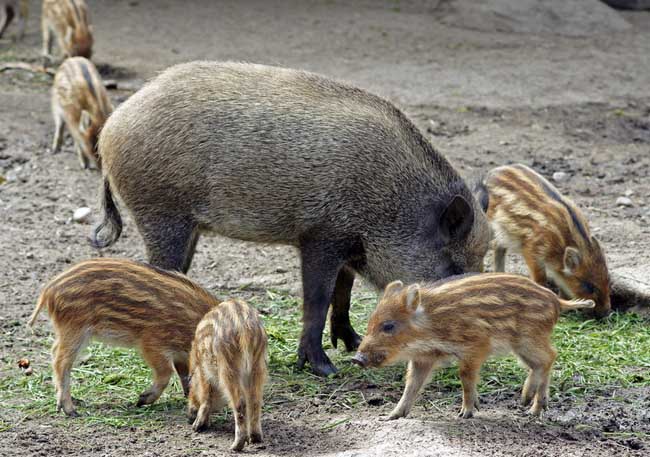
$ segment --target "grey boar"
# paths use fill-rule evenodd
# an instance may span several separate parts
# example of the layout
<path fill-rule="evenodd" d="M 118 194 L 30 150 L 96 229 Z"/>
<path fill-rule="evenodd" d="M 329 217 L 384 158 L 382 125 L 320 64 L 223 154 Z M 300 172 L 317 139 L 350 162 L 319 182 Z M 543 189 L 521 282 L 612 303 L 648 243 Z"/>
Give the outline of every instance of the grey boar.
<path fill-rule="evenodd" d="M 124 259 L 100 258 L 79 263 L 52 279 L 44 288 L 29 322 L 31 328 L 43 308 L 47 308 L 56 336 L 52 349 L 54 380 L 57 393 L 57 411 L 63 409 L 67 415 L 76 415 L 70 392 L 70 371 L 79 352 L 93 338 L 110 344 L 137 348 L 154 373 L 154 381 L 151 387 L 140 395 L 137 406 L 155 402 L 165 389 L 174 370 L 178 373 L 185 395 L 189 390 L 189 355 L 197 324 L 210 309 L 219 304 L 218 300 L 206 290 L 179 273 L 164 271 L 148 265 Z"/>
<path fill-rule="evenodd" d="M 342 338 L 348 351 L 353 351 L 361 341 L 349 321 L 350 292 L 356 272 L 381 289 L 395 278 L 410 281 L 434 280 L 457 273 L 480 270 L 489 242 L 489 229 L 485 215 L 460 175 L 400 110 L 382 98 L 309 72 L 253 64 L 206 62 L 194 62 L 175 66 L 160 74 L 118 108 L 108 120 L 100 135 L 98 150 L 102 160 L 104 180 L 103 200 L 104 218 L 91 235 L 92 244 L 99 248 L 112 244 L 121 234 L 122 222 L 111 192 L 116 192 L 132 214 L 145 243 L 150 262 L 166 269 L 188 271 L 200 232 L 209 231 L 241 240 L 292 245 L 300 250 L 304 296 L 303 329 L 299 345 L 298 365 L 302 367 L 308 360 L 314 372 L 324 376 L 336 371 L 322 348 L 322 336 L 330 302 L 333 306 L 330 321 L 333 346 Z"/>
<path fill-rule="evenodd" d="M 52 89 L 51 103 L 55 126 L 55 130 L 52 148 L 54 153 L 59 151 L 62 143 L 64 126 L 68 128 L 73 138 L 81 166 L 86 170 L 93 162 L 98 169 L 100 165 L 96 151 L 97 138 L 100 130 L 113 109 L 110 99 L 99 74 L 93 63 L 83 57 L 73 57 L 65 60 L 56 72 Z"/>
<path fill-rule="evenodd" d="M 209 425 L 211 413 L 221 409 L 227 401 L 233 412 L 235 423 L 235 437 L 231 449 L 241 451 L 246 442 L 257 443 L 262 442 L 261 415 L 264 383 L 267 377 L 267 337 L 262 323 L 256 310 L 241 300 L 227 300 L 208 312 L 197 326 L 190 359 L 191 382 L 188 403 L 188 417 L 195 431 L 205 430 Z"/>
<path fill-rule="evenodd" d="M 481 366 L 490 355 L 496 353 L 513 352 L 529 370 L 522 394 L 522 404 L 527 407 L 532 401 L 531 414 L 538 415 L 547 407 L 550 371 L 557 354 L 551 343 L 551 334 L 561 311 L 595 307 L 592 300 L 563 301 L 549 290 L 522 276 L 499 273 L 488 273 L 461 277 L 428 286 L 411 285 L 407 287 L 399 280 L 388 285 L 377 307 L 369 319 L 367 333 L 352 361 L 364 367 L 378 367 L 401 361 L 409 361 L 404 395 L 387 419 L 395 419 L 406 416 L 411 409 L 419 392 L 434 368 L 445 365 L 450 361 L 458 360 L 463 392 L 462 406 L 459 416 L 465 418 L 472 417 L 479 403 L 476 387 Z"/>
<path fill-rule="evenodd" d="M 42 54 L 45 59 L 52 59 L 53 34 L 57 39 L 57 43 L 64 58 L 78 56 L 90 59 L 92 55 L 93 37 L 89 19 L 88 10 L 84 0 L 44 0 L 42 7 L 41 26 L 43 46 Z"/>

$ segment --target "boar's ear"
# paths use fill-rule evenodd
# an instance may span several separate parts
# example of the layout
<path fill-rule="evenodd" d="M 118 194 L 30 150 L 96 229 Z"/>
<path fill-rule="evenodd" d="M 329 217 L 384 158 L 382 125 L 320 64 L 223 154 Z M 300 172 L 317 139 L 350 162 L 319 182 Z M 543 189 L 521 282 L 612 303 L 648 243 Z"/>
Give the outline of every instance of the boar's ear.
<path fill-rule="evenodd" d="M 89 112 L 85 110 L 84 109 L 81 113 L 79 124 L 79 128 L 80 132 L 85 133 L 87 132 L 90 127 L 92 123 L 92 120 Z"/>
<path fill-rule="evenodd" d="M 573 274 L 580 265 L 582 259 L 578 249 L 569 246 L 565 249 L 563 262 L 565 273 L 569 274 Z"/>
<path fill-rule="evenodd" d="M 420 286 L 417 284 L 413 284 L 408 287 L 407 291 L 406 302 L 407 309 L 412 312 L 415 312 L 419 306 L 421 301 L 420 290 Z"/>
<path fill-rule="evenodd" d="M 392 282 L 387 285 L 384 291 L 384 296 L 388 297 L 386 296 L 392 295 L 400 291 L 401 291 L 404 286 L 403 282 L 398 280 Z"/>
<path fill-rule="evenodd" d="M 474 213 L 471 205 L 463 196 L 455 195 L 440 217 L 440 232 L 444 240 L 448 242 L 454 239 L 459 240 L 464 238 L 468 234 L 472 227 L 474 222 Z"/>

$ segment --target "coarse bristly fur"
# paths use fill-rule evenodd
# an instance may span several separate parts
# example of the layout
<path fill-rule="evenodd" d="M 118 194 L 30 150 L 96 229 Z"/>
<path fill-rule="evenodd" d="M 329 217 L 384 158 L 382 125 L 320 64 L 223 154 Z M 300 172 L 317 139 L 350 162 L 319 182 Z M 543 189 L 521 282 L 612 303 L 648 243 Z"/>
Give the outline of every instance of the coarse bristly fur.
<path fill-rule="evenodd" d="M 28 0 L 0 0 L 0 39 L 14 18 L 15 18 L 17 27 L 15 38 L 17 41 L 24 37 L 26 22 L 29 10 Z"/>
<path fill-rule="evenodd" d="M 527 166 L 517 164 L 495 168 L 489 172 L 484 182 L 489 199 L 487 214 L 495 238 L 495 271 L 504 271 L 507 249 L 522 254 L 532 277 L 539 285 L 546 285 L 549 278 L 568 298 L 594 299 L 596 306 L 593 311 L 600 318 L 610 313 L 610 281 L 604 252 L 599 242 L 590 232 L 588 221 L 578 207 L 569 199 L 564 196 L 546 179 Z"/>
<path fill-rule="evenodd" d="M 55 153 L 59 151 L 62 143 L 64 126 L 68 128 L 73 138 L 81 166 L 85 169 L 89 168 L 90 163 L 94 163 L 98 169 L 101 165 L 96 150 L 97 139 L 100 131 L 113 109 L 111 102 L 100 75 L 92 62 L 83 57 L 73 57 L 65 60 L 56 72 L 51 92 L 51 101 L 52 111 L 55 123 L 55 129 L 52 150 Z"/>
<path fill-rule="evenodd" d="M 389 284 L 375 311 L 370 316 L 367 332 L 353 361 L 365 367 L 381 366 L 403 360 L 409 361 L 406 385 L 402 398 L 388 418 L 393 419 L 406 416 L 411 409 L 418 394 L 434 368 L 458 359 L 463 391 L 462 407 L 459 415 L 464 418 L 472 417 L 478 406 L 477 384 L 481 365 L 491 354 L 514 353 L 529 371 L 522 393 L 522 405 L 532 404 L 530 414 L 539 415 L 547 406 L 551 368 L 557 354 L 551 343 L 551 334 L 561 311 L 594 307 L 593 300 L 564 301 L 526 277 L 499 272 L 464 276 L 428 286 L 411 285 L 407 287 L 399 281 Z"/>
<path fill-rule="evenodd" d="M 205 315 L 197 327 L 190 360 L 191 381 L 188 406 L 188 417 L 195 431 L 205 430 L 209 426 L 210 414 L 222 408 L 227 402 L 232 409 L 235 421 L 235 437 L 231 449 L 241 451 L 246 442 L 257 443 L 262 442 L 261 413 L 263 398 L 263 388 L 267 375 L 267 337 L 262 323 L 256 310 L 241 300 L 232 299 L 225 301 Z"/>
<path fill-rule="evenodd" d="M 141 263 L 123 259 L 100 258 L 81 262 L 52 279 L 43 289 L 29 323 L 32 327 L 41 309 L 47 308 L 56 336 L 52 349 L 54 381 L 57 393 L 57 408 L 69 415 L 76 415 L 70 392 L 70 372 L 76 357 L 90 339 L 96 339 L 109 344 L 137 348 L 145 361 L 153 371 L 153 385 L 139 396 L 138 406 L 155 402 L 165 389 L 174 370 L 178 373 L 186 396 L 189 388 L 189 353 L 197 324 L 206 313 L 219 302 L 213 295 L 180 273 L 169 272 Z"/>
<path fill-rule="evenodd" d="M 101 132 L 98 147 L 104 174 L 104 221 L 92 232 L 92 245 L 104 248 L 117 240 L 121 227 L 112 193 L 117 193 L 132 214 L 144 240 L 150 262 L 163 268 L 188 271 L 200 233 L 213 232 L 241 240 L 294 245 L 300 249 L 304 297 L 304 326 L 299 348 L 299 366 L 308 360 L 316 373 L 326 375 L 336 371 L 322 348 L 322 332 L 331 302 L 331 340 L 343 339 L 347 350 L 355 350 L 360 339 L 350 324 L 348 312 L 350 292 L 357 272 L 382 289 L 390 280 L 431 281 L 452 274 L 480 270 L 490 240 L 487 219 L 460 175 L 400 110 L 386 100 L 362 90 L 308 72 L 254 64 L 219 62 L 192 62 L 168 68 L 114 111 Z"/>
<path fill-rule="evenodd" d="M 88 9 L 84 0 L 44 0 L 42 7 L 41 25 L 43 44 L 42 55 L 49 60 L 52 56 L 53 35 L 56 36 L 57 42 L 63 57 L 81 56 L 90 59 L 92 55 L 93 37 L 89 20 Z"/>

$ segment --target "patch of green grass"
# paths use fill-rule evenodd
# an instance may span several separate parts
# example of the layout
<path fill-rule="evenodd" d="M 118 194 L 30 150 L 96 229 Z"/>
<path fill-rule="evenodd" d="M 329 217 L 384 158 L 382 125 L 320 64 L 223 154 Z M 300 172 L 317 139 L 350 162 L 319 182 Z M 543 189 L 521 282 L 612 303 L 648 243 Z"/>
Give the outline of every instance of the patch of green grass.
<path fill-rule="evenodd" d="M 296 352 L 301 325 L 301 300 L 290 295 L 268 290 L 266 295 L 253 298 L 249 301 L 262 311 L 269 339 L 270 381 L 265 391 L 266 411 L 278 408 L 305 408 L 311 402 L 331 406 L 332 411 L 352 410 L 372 397 L 398 399 L 403 387 L 404 366 L 397 366 L 364 371 L 349 362 L 350 354 L 332 348 L 327 330 L 323 340 L 325 348 L 341 373 L 329 379 L 318 378 L 309 372 L 296 370 Z M 614 388 L 650 385 L 650 328 L 648 321 L 633 314 L 615 314 L 602 321 L 585 320 L 580 314 L 573 313 L 562 317 L 554 332 L 554 342 L 559 353 L 554 369 L 551 390 L 552 395 L 596 395 Z M 185 402 L 178 380 L 174 379 L 159 401 L 150 407 L 136 408 L 134 404 L 138 396 L 150 383 L 150 372 L 135 351 L 92 344 L 73 371 L 72 394 L 83 402 L 77 406 L 82 418 L 61 423 L 99 424 L 117 427 L 158 427 L 170 422 L 184 421 Z M 31 417 L 48 416 L 62 417 L 55 412 L 55 400 L 50 367 L 37 366 L 33 376 L 25 376 L 15 367 L 15 361 L 6 361 L 1 370 L 8 375 L 0 378 L 0 403 L 16 412 L 21 421 Z M 479 390 L 484 394 L 494 394 L 501 391 L 519 394 L 526 373 L 511 356 L 490 360 L 484 365 Z M 443 393 L 443 399 L 434 400 L 439 404 L 457 402 L 461 394 L 457 368 L 453 366 L 436 372 L 426 392 L 427 397 L 436 392 Z M 376 303 L 375 295 L 355 298 L 351 318 L 356 329 L 363 333 L 369 315 Z M 47 360 L 52 337 L 35 337 L 35 344 L 40 346 L 43 360 Z M 3 419 L 0 423 L 0 431 L 11 429 L 16 424 Z M 339 424 L 333 423 L 325 426 L 333 428 Z"/>

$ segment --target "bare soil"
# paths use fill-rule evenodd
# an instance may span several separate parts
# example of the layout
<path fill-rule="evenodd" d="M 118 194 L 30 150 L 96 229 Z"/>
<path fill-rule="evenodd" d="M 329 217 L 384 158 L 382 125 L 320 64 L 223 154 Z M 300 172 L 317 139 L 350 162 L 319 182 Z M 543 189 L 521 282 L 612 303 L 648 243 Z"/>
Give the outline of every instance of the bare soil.
<path fill-rule="evenodd" d="M 96 37 L 95 59 L 105 78 L 117 79 L 125 88 L 134 87 L 171 64 L 196 59 L 240 60 L 302 68 L 345 80 L 389 98 L 405 110 L 432 141 L 468 178 L 503 163 L 524 162 L 550 177 L 556 171 L 566 172 L 569 178 L 557 185 L 584 209 L 607 251 L 610 268 L 648 282 L 650 253 L 650 12 L 621 13 L 631 25 L 628 31 L 579 37 L 478 31 L 443 24 L 431 1 L 229 1 L 115 0 L 110 2 L 88 1 Z M 323 404 L 305 404 L 286 410 L 279 406 L 263 417 L 268 441 L 247 451 L 260 455 L 415 455 L 561 455 L 566 456 L 647 455 L 650 445 L 650 394 L 647 388 L 606 392 L 596 398 L 568 399 L 553 403 L 545 420 L 528 420 L 516 406 L 515 395 L 489 394 L 477 418 L 465 421 L 455 419 L 456 405 L 438 409 L 419 404 L 411 418 L 387 423 L 377 419 L 389 411 L 400 392 L 384 392 L 379 385 L 376 395 L 383 400 L 351 411 L 331 411 Z M 53 127 L 49 110 L 49 77 L 17 71 L 0 73 L 0 174 L 8 180 L 0 186 L 0 352 L 3 362 L 30 354 L 35 364 L 46 365 L 46 357 L 31 352 L 29 334 L 22 325 L 31 311 L 41 284 L 70 264 L 97 255 L 85 242 L 90 226 L 71 222 L 72 211 L 84 205 L 95 209 L 99 173 L 80 170 L 70 139 L 59 155 L 49 153 Z M 8 456 L 45 455 L 123 456 L 223 455 L 233 435 L 229 420 L 201 436 L 192 433 L 180 411 L 170 414 L 161 430 L 121 429 L 71 425 L 58 417 L 26 420 L 0 434 L 0 454 Z M 221 238 L 202 239 L 190 276 L 213 290 L 226 291 L 246 287 L 252 294 L 270 287 L 300 294 L 299 265 L 294 251 L 287 247 L 254 245 Z M 32 13 L 23 43 L 0 42 L 3 60 L 37 61 L 40 43 L 38 2 L 32 1 Z M 143 259 L 143 245 L 128 216 L 123 237 L 105 254 Z M 632 207 L 618 206 L 615 200 L 628 192 Z M 112 91 L 116 104 L 124 100 L 131 91 Z M 4 421 L 19 422 L 15 412 L 3 410 Z M 511 268 L 522 268 L 517 259 L 511 258 Z M 355 291 L 367 291 L 362 283 Z"/>

